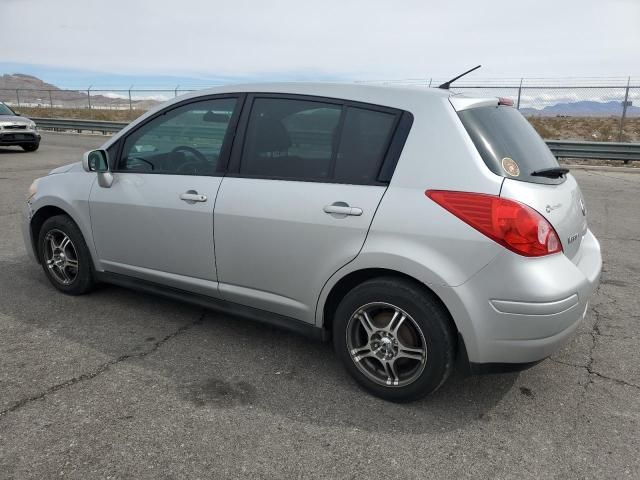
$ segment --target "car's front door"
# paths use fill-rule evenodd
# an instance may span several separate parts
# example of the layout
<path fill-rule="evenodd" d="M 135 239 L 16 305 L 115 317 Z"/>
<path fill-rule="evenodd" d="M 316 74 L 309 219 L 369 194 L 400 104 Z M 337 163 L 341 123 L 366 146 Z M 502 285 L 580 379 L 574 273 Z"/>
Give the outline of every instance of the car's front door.
<path fill-rule="evenodd" d="M 122 139 L 117 158 L 112 160 L 114 181 L 108 189 L 95 183 L 90 194 L 90 207 L 93 235 L 101 266 L 107 271 L 133 276 L 213 296 L 217 296 L 217 277 L 213 236 L 213 209 L 230 147 L 240 102 L 237 96 L 194 101 L 171 108 L 152 118 Z"/>
<path fill-rule="evenodd" d="M 398 119 L 398 113 L 387 109 L 361 108 L 329 100 L 261 95 L 249 96 L 238 135 L 244 139 L 241 152 L 235 143 L 231 169 L 222 182 L 215 209 L 215 240 L 220 294 L 225 299 L 307 321 L 312 323 L 319 291 L 332 274 L 355 257 L 360 251 L 377 207 L 386 189 L 378 174 Z"/>

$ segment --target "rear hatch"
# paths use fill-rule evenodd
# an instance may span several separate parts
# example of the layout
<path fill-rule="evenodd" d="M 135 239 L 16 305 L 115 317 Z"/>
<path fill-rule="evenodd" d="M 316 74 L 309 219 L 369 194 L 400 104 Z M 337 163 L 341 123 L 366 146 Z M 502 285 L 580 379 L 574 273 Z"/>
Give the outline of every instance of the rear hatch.
<path fill-rule="evenodd" d="M 561 241 L 565 255 L 575 262 L 579 260 L 577 254 L 580 250 L 582 239 L 587 230 L 586 211 L 582 195 L 575 179 L 561 167 L 545 143 L 526 119 L 512 106 L 500 104 L 497 99 L 489 105 L 486 99 L 474 103 L 469 99 L 452 97 L 452 102 L 465 128 L 485 163 L 492 172 L 504 178 L 500 196 L 526 204 L 536 210 L 547 219 L 556 231 Z"/>

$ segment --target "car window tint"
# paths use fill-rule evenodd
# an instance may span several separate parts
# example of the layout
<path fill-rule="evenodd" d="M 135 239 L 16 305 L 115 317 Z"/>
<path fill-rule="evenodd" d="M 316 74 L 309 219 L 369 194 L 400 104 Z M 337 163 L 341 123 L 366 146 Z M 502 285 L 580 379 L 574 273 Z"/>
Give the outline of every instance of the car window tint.
<path fill-rule="evenodd" d="M 533 175 L 534 171 L 559 167 L 557 160 L 544 141 L 522 114 L 516 109 L 510 106 L 485 106 L 462 110 L 458 115 L 477 149 L 488 168 L 495 174 L 506 177 L 510 176 L 503 165 L 503 160 L 508 159 L 517 164 L 519 171 L 517 180 L 535 183 L 556 184 L 564 182 L 564 177 L 554 178 Z"/>
<path fill-rule="evenodd" d="M 226 98 L 191 103 L 174 109 L 152 120 L 127 137 L 124 144 L 118 170 L 148 173 L 206 175 L 214 174 L 228 127 L 236 105 L 236 98 Z"/>
<path fill-rule="evenodd" d="M 334 142 L 341 114 L 341 106 L 319 102 L 285 99 L 257 98 L 253 103 L 249 118 L 240 168 L 241 174 L 253 176 L 299 179 L 327 179 L 330 174 Z"/>
<path fill-rule="evenodd" d="M 337 181 L 349 183 L 367 183 L 375 181 L 389 144 L 396 118 L 394 114 L 359 108 L 351 107 L 347 109 L 339 144 L 334 177 Z"/>
<path fill-rule="evenodd" d="M 16 114 L 7 106 L 4 103 L 0 102 L 0 115 L 8 115 L 12 116 Z"/>

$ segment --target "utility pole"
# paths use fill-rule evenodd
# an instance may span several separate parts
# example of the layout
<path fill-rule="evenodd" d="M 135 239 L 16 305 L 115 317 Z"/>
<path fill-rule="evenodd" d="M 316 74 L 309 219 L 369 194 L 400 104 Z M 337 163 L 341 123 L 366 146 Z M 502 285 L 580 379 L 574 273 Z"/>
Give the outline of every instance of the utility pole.
<path fill-rule="evenodd" d="M 523 78 L 521 78 L 520 83 L 518 90 L 517 102 L 516 107 L 518 110 L 520 109 L 521 95 L 523 80 Z"/>
<path fill-rule="evenodd" d="M 620 142 L 622 141 L 623 133 L 624 121 L 626 116 L 627 108 L 630 102 L 629 103 L 628 99 L 630 84 L 630 76 L 628 79 L 626 87 L 624 100 L 622 105 L 623 107 L 620 123 L 618 141 Z M 629 163 L 626 160 L 625 163 Z"/>

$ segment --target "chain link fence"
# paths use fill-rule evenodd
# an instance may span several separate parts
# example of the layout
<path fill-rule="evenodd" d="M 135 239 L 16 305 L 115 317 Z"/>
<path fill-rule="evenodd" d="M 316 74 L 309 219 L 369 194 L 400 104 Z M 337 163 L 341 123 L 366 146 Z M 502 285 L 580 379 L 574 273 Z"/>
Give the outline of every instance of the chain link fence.
<path fill-rule="evenodd" d="M 543 138 L 551 140 L 567 140 L 640 142 L 640 79 L 629 77 L 615 78 L 579 78 L 557 79 L 534 78 L 530 79 L 489 79 L 481 81 L 471 81 L 462 79 L 452 85 L 451 90 L 455 93 L 481 97 L 505 97 L 513 100 L 514 104 L 533 125 Z M 386 80 L 360 83 L 378 83 L 394 85 L 419 85 L 434 88 L 448 79 L 425 79 Z"/>
<path fill-rule="evenodd" d="M 472 96 L 506 97 L 512 99 L 515 105 L 545 139 L 571 140 L 640 142 L 640 79 L 625 78 L 523 79 L 490 79 L 471 82 L 462 78 L 452 86 L 452 91 Z M 146 111 L 165 101 L 196 89 L 176 87 L 167 89 L 144 89 L 131 87 L 126 89 L 96 89 L 90 86 L 85 90 L 52 89 L 48 90 L 0 88 L 0 100 L 29 116 L 55 118 L 74 118 L 100 120 L 125 121 L 133 120 Z M 404 79 L 357 83 L 370 83 L 400 85 L 416 85 L 434 88 L 446 79 Z"/>

